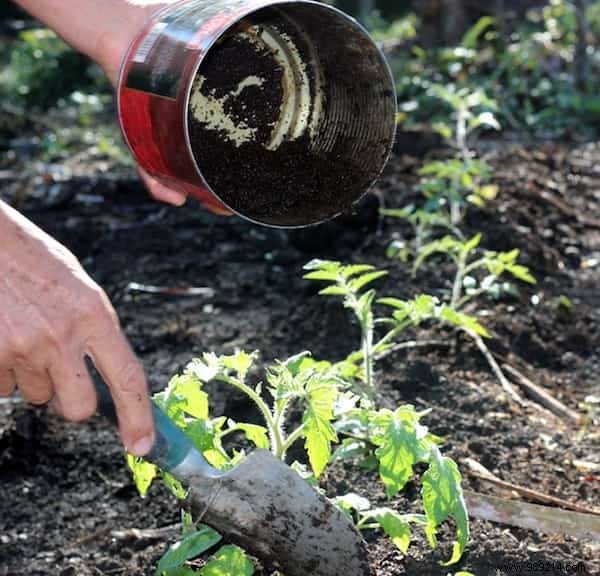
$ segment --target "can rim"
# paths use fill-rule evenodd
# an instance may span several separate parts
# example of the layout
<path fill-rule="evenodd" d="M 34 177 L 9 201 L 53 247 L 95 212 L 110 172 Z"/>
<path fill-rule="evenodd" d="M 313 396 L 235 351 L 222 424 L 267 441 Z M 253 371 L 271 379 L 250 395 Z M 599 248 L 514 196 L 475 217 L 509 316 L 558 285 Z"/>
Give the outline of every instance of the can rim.
<path fill-rule="evenodd" d="M 189 126 L 189 107 L 194 81 L 205 58 L 218 40 L 242 20 L 252 14 L 265 8 L 287 4 L 294 5 L 311 5 L 335 14 L 341 18 L 352 23 L 376 51 L 391 87 L 391 96 L 395 116 L 398 108 L 396 87 L 393 74 L 389 63 L 382 49 L 371 36 L 365 26 L 353 17 L 334 6 L 313 0 L 259 0 L 254 2 L 250 1 L 246 7 L 221 30 L 218 36 L 213 37 L 209 43 L 196 55 L 189 79 L 186 83 L 183 105 L 183 123 L 185 143 L 187 151 L 197 175 L 207 191 L 211 194 L 225 207 L 234 214 L 248 221 L 265 227 L 277 229 L 296 229 L 316 226 L 341 215 L 342 211 L 315 222 L 303 225 L 281 225 L 255 219 L 238 211 L 221 198 L 207 182 L 197 161 L 191 145 Z M 189 0 L 182 0 L 163 7 L 150 16 L 139 34 L 132 40 L 122 60 L 118 76 L 117 91 L 117 108 L 120 127 L 127 146 L 131 149 L 130 141 L 127 136 L 120 111 L 121 107 L 121 87 L 123 83 L 126 68 L 134 46 L 152 23 L 159 20 L 163 14 L 168 14 L 174 7 L 184 4 Z M 362 194 L 361 198 L 371 189 L 385 168 L 391 156 L 397 127 L 393 121 L 386 153 L 381 164 L 379 172 Z"/>

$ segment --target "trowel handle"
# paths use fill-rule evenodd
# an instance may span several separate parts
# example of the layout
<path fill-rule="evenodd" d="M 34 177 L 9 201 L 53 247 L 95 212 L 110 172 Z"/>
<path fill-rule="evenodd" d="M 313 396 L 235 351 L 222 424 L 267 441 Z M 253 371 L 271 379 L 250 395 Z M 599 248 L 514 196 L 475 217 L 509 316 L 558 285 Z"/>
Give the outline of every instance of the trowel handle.
<path fill-rule="evenodd" d="M 195 460 L 200 456 L 195 449 L 190 440 L 168 417 L 153 401 L 152 407 L 155 424 L 155 444 L 145 459 L 157 464 L 163 471 L 170 472 L 174 470 L 183 463 L 190 454 L 194 453 Z M 89 359 L 86 363 L 95 386 L 98 403 L 98 412 L 118 426 L 118 419 L 114 404 L 108 387 Z"/>

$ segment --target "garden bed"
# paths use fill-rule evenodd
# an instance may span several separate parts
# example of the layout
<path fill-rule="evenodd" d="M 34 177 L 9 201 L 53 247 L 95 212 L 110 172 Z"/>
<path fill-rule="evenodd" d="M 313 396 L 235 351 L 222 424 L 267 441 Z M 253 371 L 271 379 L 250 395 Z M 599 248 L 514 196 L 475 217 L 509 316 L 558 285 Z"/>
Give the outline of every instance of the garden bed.
<path fill-rule="evenodd" d="M 308 348 L 316 358 L 341 359 L 354 349 L 358 333 L 338 301 L 317 297 L 317 286 L 302 279 L 302 266 L 313 257 L 374 264 L 391 272 L 380 284 L 383 292 L 405 297 L 424 291 L 435 295 L 448 288 L 444 266 L 431 267 L 411 279 L 410 266 L 385 258 L 391 236 L 406 230 L 394 220 L 379 221 L 375 199 L 368 200 L 359 214 L 309 231 L 287 232 L 256 227 L 236 218 L 218 218 L 199 209 L 192 201 L 183 209 L 162 208 L 146 199 L 141 188 L 116 181 L 111 187 L 100 185 L 53 209 L 40 209 L 40 201 L 28 200 L 25 213 L 72 249 L 112 298 L 128 336 L 146 366 L 152 387 L 157 391 L 194 356 L 204 351 L 261 350 L 264 359 L 284 358 Z M 484 145 L 500 189 L 498 199 L 468 213 L 464 233 L 483 231 L 483 245 L 500 251 L 520 247 L 522 260 L 538 278 L 538 286 L 520 286 L 518 297 L 483 307 L 491 312 L 484 322 L 495 334 L 490 347 L 571 408 L 584 414 L 584 398 L 600 390 L 600 145 L 549 144 L 534 148 L 497 143 Z M 147 502 L 138 498 L 114 430 L 98 418 L 82 426 L 67 424 L 15 401 L 0 401 L 0 575 L 150 575 L 170 539 L 161 536 L 127 531 L 173 525 L 180 519 L 171 497 L 157 484 Z M 584 468 L 577 461 L 598 463 L 600 440 L 597 429 L 582 430 L 570 422 L 531 407 L 520 408 L 510 403 L 471 341 L 438 329 L 419 333 L 419 339 L 441 340 L 445 345 L 399 352 L 378 365 L 383 407 L 412 402 L 418 409 L 434 409 L 424 420 L 433 433 L 445 437 L 445 454 L 458 461 L 466 488 L 507 496 L 497 489 L 470 476 L 464 462 L 470 456 L 505 480 L 590 507 L 600 500 L 599 474 Z M 565 574 L 550 565 L 584 563 L 587 575 L 600 572 L 598 543 L 527 531 L 473 520 L 469 547 L 458 567 L 442 568 L 438 563 L 448 558 L 453 537 L 451 526 L 440 535 L 440 550 L 431 552 L 419 530 L 406 558 L 386 539 L 367 534 L 373 567 L 378 576 L 449 574 L 464 569 L 480 576 L 497 573 L 493 565 L 526 562 L 545 564 L 547 574 Z M 419 162 L 409 155 L 396 155 L 376 191 L 387 207 L 400 206 L 410 200 Z M 376 477 L 339 464 L 328 469 L 322 484 L 332 493 L 355 491 L 382 505 L 387 499 Z M 259 420 L 252 405 L 240 395 L 210 385 L 213 412 Z M 190 285 L 213 288 L 215 295 L 191 296 L 151 295 L 127 287 L 131 282 L 164 286 Z M 412 481 L 392 505 L 400 511 L 419 511 L 419 485 Z"/>

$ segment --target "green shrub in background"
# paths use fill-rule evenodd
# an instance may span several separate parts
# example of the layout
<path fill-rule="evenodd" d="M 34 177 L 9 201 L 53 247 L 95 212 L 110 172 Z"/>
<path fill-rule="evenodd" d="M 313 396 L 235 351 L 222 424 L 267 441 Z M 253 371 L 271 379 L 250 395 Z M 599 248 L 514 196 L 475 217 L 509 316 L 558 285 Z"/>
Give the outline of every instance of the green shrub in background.
<path fill-rule="evenodd" d="M 455 92 L 465 89 L 483 91 L 498 103 L 497 115 L 502 125 L 517 131 L 545 137 L 560 137 L 566 133 L 594 137 L 600 121 L 600 0 L 589 1 L 586 13 L 587 34 L 581 34 L 573 0 L 550 0 L 545 7 L 531 8 L 523 19 L 509 22 L 501 21 L 501 15 L 483 17 L 465 33 L 461 42 L 454 46 L 427 47 L 422 44 L 421 25 L 414 15 L 404 15 L 401 21 L 384 24 L 373 19 L 375 37 L 386 40 L 394 35 L 394 30 L 406 30 L 413 26 L 417 32 L 388 56 L 396 79 L 402 119 L 408 125 L 446 123 L 447 111 L 434 96 L 431 88 L 440 84 Z M 585 63 L 581 62 L 581 53 L 586 54 Z"/>
<path fill-rule="evenodd" d="M 85 57 L 79 54 L 66 45 L 54 32 L 43 28 L 34 28 L 20 33 L 18 39 L 8 47 L 9 55 L 7 64 L 0 74 L 0 92 L 2 96 L 9 97 L 13 103 L 43 109 L 47 109 L 57 104 L 59 100 L 78 90 L 95 92 L 106 90 L 108 87 L 100 71 Z"/>

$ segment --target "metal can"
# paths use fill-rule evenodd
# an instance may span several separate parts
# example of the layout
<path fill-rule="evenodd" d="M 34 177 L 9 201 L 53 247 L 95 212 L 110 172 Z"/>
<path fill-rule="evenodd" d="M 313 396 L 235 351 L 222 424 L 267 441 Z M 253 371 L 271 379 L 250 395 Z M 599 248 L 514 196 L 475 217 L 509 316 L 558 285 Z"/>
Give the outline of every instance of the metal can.
<path fill-rule="evenodd" d="M 309 0 L 187 0 L 169 5 L 156 14 L 132 44 L 122 65 L 118 88 L 118 112 L 124 136 L 139 165 L 167 186 L 182 189 L 215 211 L 236 214 L 265 226 L 298 227 L 322 222 L 348 210 L 377 180 L 390 154 L 395 130 L 396 99 L 393 78 L 384 57 L 366 31 L 353 19 L 333 7 Z"/>

